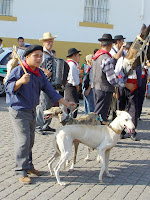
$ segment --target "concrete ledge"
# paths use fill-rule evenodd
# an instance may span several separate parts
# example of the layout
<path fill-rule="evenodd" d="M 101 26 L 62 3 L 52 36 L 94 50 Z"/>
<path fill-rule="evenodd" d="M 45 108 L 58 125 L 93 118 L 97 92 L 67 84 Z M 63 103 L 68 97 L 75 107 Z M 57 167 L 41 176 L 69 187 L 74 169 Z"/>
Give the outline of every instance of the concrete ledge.
<path fill-rule="evenodd" d="M 110 24 L 94 23 L 86 22 L 79 22 L 79 26 L 90 27 L 100 28 L 113 29 L 114 27 L 114 25 Z"/>

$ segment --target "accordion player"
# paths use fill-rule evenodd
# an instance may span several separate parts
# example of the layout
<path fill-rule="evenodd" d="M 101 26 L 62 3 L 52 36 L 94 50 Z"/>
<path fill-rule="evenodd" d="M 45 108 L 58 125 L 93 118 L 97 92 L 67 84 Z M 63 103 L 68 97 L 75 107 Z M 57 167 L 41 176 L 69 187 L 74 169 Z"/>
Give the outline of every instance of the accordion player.
<path fill-rule="evenodd" d="M 47 69 L 51 71 L 52 72 L 52 76 L 48 78 L 48 79 L 56 90 L 58 90 L 63 91 L 66 84 L 69 71 L 69 66 L 65 60 L 57 58 L 52 57 L 50 58 L 46 58 L 44 62 L 46 62 Z"/>

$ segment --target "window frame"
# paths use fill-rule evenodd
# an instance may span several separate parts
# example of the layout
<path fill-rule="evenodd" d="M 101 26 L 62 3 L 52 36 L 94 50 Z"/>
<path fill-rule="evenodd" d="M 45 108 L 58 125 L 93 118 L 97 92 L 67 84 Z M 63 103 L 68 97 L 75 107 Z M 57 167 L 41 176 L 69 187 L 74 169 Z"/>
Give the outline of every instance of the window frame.
<path fill-rule="evenodd" d="M 0 0 L 0 20 L 3 21 L 17 21 L 17 17 L 14 17 L 13 15 L 13 11 L 14 5 L 13 7 L 14 1 L 15 0 Z"/>
<path fill-rule="evenodd" d="M 109 15 L 110 9 L 108 4 L 110 4 L 110 0 L 84 0 L 84 8 L 83 21 L 81 22 L 79 22 L 79 26 L 92 27 L 101 28 L 105 28 L 112 29 L 115 27 L 111 24 L 109 24 Z M 102 15 L 104 15 L 105 19 L 101 21 L 100 22 L 101 17 L 99 13 L 99 16 L 98 14 L 100 9 L 102 9 L 103 11 Z M 91 14 L 89 10 L 89 13 L 86 13 L 86 9 L 88 9 L 88 5 L 91 10 Z M 103 1 L 103 9 L 101 4 L 101 7 L 100 5 Z M 105 10 L 107 10 L 107 13 L 105 13 Z M 90 17 L 93 18 L 89 20 Z M 92 9 L 95 9 L 95 10 L 92 11 Z M 86 18 L 86 14 L 88 15 Z M 97 9 L 98 9 L 99 9 L 98 11 Z M 105 2 L 106 1 L 108 2 Z"/>

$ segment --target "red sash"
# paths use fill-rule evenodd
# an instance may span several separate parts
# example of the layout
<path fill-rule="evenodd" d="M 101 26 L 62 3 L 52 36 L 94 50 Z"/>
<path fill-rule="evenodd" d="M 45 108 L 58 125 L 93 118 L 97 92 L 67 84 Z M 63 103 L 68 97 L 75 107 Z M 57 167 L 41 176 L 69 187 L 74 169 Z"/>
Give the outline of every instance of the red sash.
<path fill-rule="evenodd" d="M 41 76 L 39 73 L 39 68 L 35 67 L 37 68 L 34 70 L 32 70 L 28 64 L 27 64 L 25 60 L 22 62 L 24 66 L 29 72 L 33 73 L 37 76 L 38 76 L 42 77 Z"/>
<path fill-rule="evenodd" d="M 74 60 L 70 59 L 69 60 L 68 58 L 67 63 L 72 62 L 77 66 L 77 64 Z"/>
<path fill-rule="evenodd" d="M 137 88 L 137 79 L 127 79 L 127 83 L 131 83 L 135 85 L 134 91 L 133 89 L 131 92 L 131 93 L 135 91 Z"/>
<path fill-rule="evenodd" d="M 100 56 L 104 54 L 106 54 L 110 56 L 112 58 L 111 54 L 107 51 L 102 49 L 101 49 L 97 51 L 94 55 L 92 59 L 95 60 Z"/>

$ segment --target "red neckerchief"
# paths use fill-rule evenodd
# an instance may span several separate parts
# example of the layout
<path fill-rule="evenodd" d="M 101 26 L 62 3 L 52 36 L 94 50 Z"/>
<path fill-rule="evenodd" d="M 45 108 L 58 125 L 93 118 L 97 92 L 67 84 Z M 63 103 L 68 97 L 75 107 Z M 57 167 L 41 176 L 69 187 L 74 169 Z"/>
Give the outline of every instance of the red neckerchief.
<path fill-rule="evenodd" d="M 69 60 L 68 58 L 67 63 L 72 62 L 77 66 L 77 64 L 74 60 L 70 59 Z"/>
<path fill-rule="evenodd" d="M 86 70 L 86 74 L 87 73 L 91 70 L 92 66 L 88 66 L 90 67 Z"/>
<path fill-rule="evenodd" d="M 111 54 L 107 51 L 102 49 L 101 49 L 97 51 L 94 55 L 92 59 L 95 60 L 100 56 L 104 54 L 107 54 L 112 58 Z"/>
<path fill-rule="evenodd" d="M 41 76 L 39 73 L 39 68 L 35 67 L 37 68 L 34 70 L 32 70 L 28 64 L 27 64 L 25 60 L 22 62 L 24 66 L 29 72 L 33 73 L 37 76 L 38 76 L 42 77 Z"/>

